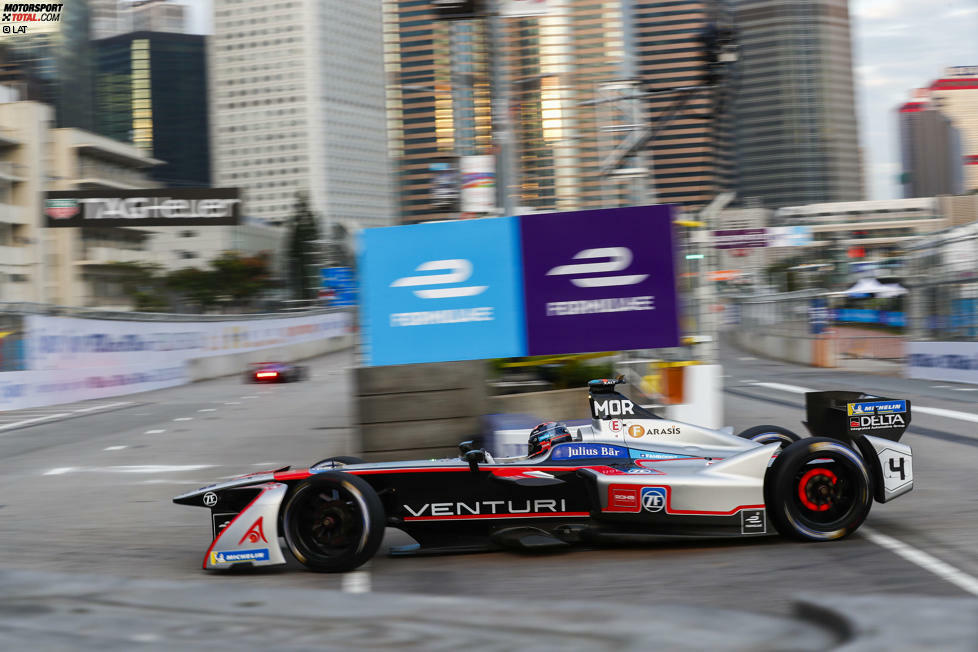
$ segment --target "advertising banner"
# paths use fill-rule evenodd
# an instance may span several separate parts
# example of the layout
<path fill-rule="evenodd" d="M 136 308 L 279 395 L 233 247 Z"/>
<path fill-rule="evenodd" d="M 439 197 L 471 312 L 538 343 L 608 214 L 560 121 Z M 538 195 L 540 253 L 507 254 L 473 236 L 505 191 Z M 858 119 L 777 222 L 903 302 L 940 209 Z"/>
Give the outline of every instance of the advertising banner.
<path fill-rule="evenodd" d="M 958 341 L 956 342 L 906 342 L 907 360 L 906 376 L 910 378 L 978 384 L 978 341 Z"/>
<path fill-rule="evenodd" d="M 802 246 L 810 245 L 813 241 L 811 228 L 809 226 L 800 225 L 796 226 L 790 226 L 770 227 L 766 229 L 768 238 L 768 246 L 773 247 Z"/>
<path fill-rule="evenodd" d="M 361 313 L 367 364 L 383 365 L 679 346 L 679 334 L 672 233 L 673 206 L 664 205 L 533 215 L 370 229 L 361 233 Z"/>
<path fill-rule="evenodd" d="M 347 311 L 300 317 L 204 322 L 157 322 L 89 319 L 40 315 L 24 316 L 26 370 L 0 373 L 0 411 L 110 397 L 180 385 L 189 381 L 185 363 L 193 359 L 259 350 L 265 348 L 346 335 L 352 328 L 352 316 Z"/>
<path fill-rule="evenodd" d="M 491 213 L 495 211 L 496 203 L 496 187 L 495 158 L 490 155 L 480 155 L 478 156 L 464 156 L 460 158 L 460 166 L 462 179 L 461 198 L 461 212 L 476 213 Z"/>
<path fill-rule="evenodd" d="M 517 356 L 524 355 L 522 283 L 520 275 L 518 217 L 472 220 L 370 229 L 362 233 L 362 255 L 359 266 L 362 283 L 361 317 L 364 323 L 365 351 L 369 366 Z"/>
<path fill-rule="evenodd" d="M 720 249 L 737 249 L 768 246 L 767 235 L 766 229 L 762 228 L 756 228 L 754 229 L 746 229 L 718 230 L 713 232 L 715 248 Z"/>
<path fill-rule="evenodd" d="M 49 228 L 88 226 L 126 226 L 135 227 L 154 226 L 235 225 L 240 221 L 240 197 L 238 188 L 165 188 L 129 190 L 108 189 L 47 192 L 44 199 L 44 212 L 45 226 Z"/>
<path fill-rule="evenodd" d="M 482 0 L 430 0 L 430 6 L 437 19 L 452 20 L 474 18 L 484 14 L 483 4 Z"/>
<path fill-rule="evenodd" d="M 321 269 L 322 283 L 321 287 L 328 292 L 328 306 L 339 307 L 352 306 L 357 304 L 357 283 L 352 268 L 348 267 L 330 267 Z"/>
<path fill-rule="evenodd" d="M 669 347 L 679 345 L 677 298 L 673 256 L 672 205 L 660 205 L 532 215 L 521 217 L 528 351 L 530 355 Z"/>
<path fill-rule="evenodd" d="M 432 174 L 431 179 L 430 195 L 432 207 L 438 209 L 450 212 L 457 210 L 459 205 L 460 189 L 459 173 L 455 159 L 447 159 L 433 162 L 429 164 L 429 170 Z"/>

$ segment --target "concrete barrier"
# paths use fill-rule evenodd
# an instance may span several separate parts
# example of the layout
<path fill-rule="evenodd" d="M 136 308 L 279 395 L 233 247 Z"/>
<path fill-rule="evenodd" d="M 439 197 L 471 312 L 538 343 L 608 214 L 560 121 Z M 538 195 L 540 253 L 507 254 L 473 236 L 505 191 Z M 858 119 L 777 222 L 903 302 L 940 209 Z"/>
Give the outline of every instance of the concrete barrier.
<path fill-rule="evenodd" d="M 244 372 L 249 363 L 268 361 L 296 361 L 321 355 L 348 349 L 354 347 L 354 338 L 351 334 L 314 341 L 301 342 L 254 351 L 235 353 L 191 359 L 186 362 L 187 374 L 192 382 Z"/>
<path fill-rule="evenodd" d="M 356 368 L 355 375 L 356 422 L 359 428 L 363 458 L 374 461 L 456 456 L 458 442 L 481 435 L 481 415 L 487 411 L 486 364 L 483 360 L 439 363 Z"/>
<path fill-rule="evenodd" d="M 741 330 L 736 330 L 733 335 L 734 341 L 742 349 L 760 356 L 809 366 L 833 368 L 838 366 L 835 343 L 832 339 L 789 335 L 782 335 Z"/>

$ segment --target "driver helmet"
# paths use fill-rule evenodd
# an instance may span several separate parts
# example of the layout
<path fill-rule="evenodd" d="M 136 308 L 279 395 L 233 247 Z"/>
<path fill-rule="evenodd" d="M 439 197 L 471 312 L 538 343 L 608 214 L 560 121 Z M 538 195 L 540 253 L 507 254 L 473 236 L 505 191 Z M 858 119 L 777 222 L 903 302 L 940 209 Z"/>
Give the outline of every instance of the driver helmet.
<path fill-rule="evenodd" d="M 573 437 L 567 427 L 564 423 L 551 421 L 538 424 L 531 432 L 528 441 L 528 456 L 532 457 L 550 450 L 552 446 L 559 443 L 572 441 Z"/>

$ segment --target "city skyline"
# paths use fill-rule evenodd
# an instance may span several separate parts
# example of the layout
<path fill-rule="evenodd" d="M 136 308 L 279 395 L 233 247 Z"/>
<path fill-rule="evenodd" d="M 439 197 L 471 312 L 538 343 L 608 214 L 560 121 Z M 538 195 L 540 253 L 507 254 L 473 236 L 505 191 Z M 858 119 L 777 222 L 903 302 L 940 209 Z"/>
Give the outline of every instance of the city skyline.
<path fill-rule="evenodd" d="M 972 0 L 944 0 L 940 2 L 877 0 L 851 0 L 850 7 L 854 46 L 854 62 L 861 145 L 864 149 L 864 172 L 867 179 L 867 199 L 889 199 L 902 197 L 899 177 L 901 170 L 897 109 L 911 97 L 914 89 L 926 87 L 941 76 L 947 66 L 978 65 L 978 42 L 973 38 L 978 29 L 978 5 Z"/>

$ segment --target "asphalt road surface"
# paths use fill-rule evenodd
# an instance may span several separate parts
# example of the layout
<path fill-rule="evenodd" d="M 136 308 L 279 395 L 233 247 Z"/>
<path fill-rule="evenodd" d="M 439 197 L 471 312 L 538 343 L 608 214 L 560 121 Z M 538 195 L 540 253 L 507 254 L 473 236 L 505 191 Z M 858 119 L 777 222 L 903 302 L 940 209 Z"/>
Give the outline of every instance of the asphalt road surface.
<path fill-rule="evenodd" d="M 226 574 L 206 574 L 199 567 L 211 535 L 207 511 L 171 504 L 172 496 L 224 477 L 291 464 L 303 467 L 327 456 L 356 454 L 350 426 L 352 354 L 340 353 L 312 360 L 309 381 L 277 385 L 249 385 L 237 376 L 99 402 L 4 414 L 0 424 L 0 570 L 78 573 L 131 580 L 192 580 L 243 590 L 313 589 L 486 598 L 490 599 L 577 600 L 645 607 L 652 611 L 674 605 L 745 610 L 762 616 L 790 617 L 792 599 L 799 594 L 970 597 L 978 596 L 978 506 L 975 496 L 978 457 L 978 387 L 805 368 L 761 360 L 731 349 L 724 350 L 726 421 L 738 430 L 759 424 L 776 424 L 802 431 L 804 389 L 856 389 L 913 401 L 913 422 L 903 441 L 914 447 L 915 491 L 890 504 L 875 505 L 862 531 L 840 542 L 803 544 L 774 537 L 761 541 L 676 541 L 598 549 L 579 548 L 553 556 L 496 553 L 410 558 L 377 557 L 359 572 L 340 575 L 311 574 L 292 564 L 284 570 Z"/>

